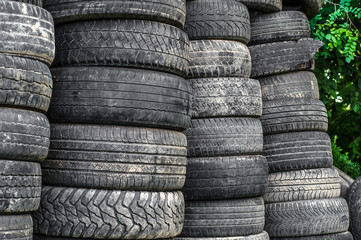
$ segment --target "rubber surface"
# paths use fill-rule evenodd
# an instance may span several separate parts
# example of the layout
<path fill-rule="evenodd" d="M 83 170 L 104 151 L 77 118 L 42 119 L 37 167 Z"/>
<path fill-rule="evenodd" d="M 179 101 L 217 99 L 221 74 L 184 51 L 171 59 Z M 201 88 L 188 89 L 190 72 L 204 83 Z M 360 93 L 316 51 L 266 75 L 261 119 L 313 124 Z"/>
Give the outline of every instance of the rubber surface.
<path fill-rule="evenodd" d="M 282 0 L 240 0 L 240 2 L 247 6 L 249 9 L 267 12 L 278 12 L 282 10 Z"/>
<path fill-rule="evenodd" d="M 0 239 L 23 240 L 32 240 L 33 230 L 33 221 L 31 215 L 27 214 L 23 214 L 25 215 L 0 215 Z"/>
<path fill-rule="evenodd" d="M 333 168 L 337 170 L 339 174 L 341 186 L 341 196 L 347 200 L 348 202 L 348 197 L 350 190 L 350 188 L 354 181 L 354 179 L 353 179 L 345 173 L 336 167 L 334 166 Z"/>
<path fill-rule="evenodd" d="M 40 7 L 43 7 L 43 0 L 11 0 L 14 1 L 21 2 L 31 4 L 33 4 Z"/>
<path fill-rule="evenodd" d="M 339 233 L 327 235 L 311 236 L 305 237 L 301 237 L 283 238 L 270 238 L 273 240 L 352 240 L 354 239 L 351 233 L 349 232 L 342 232 L 344 233 Z"/>
<path fill-rule="evenodd" d="M 102 123 L 113 124 L 136 125 L 175 129 L 182 130 L 190 126 L 191 110 L 191 98 L 192 90 L 189 82 L 176 75 L 153 71 L 129 68 L 99 67 L 85 67 L 78 67 L 53 68 L 52 73 L 55 79 L 53 96 L 48 116 L 52 122 Z"/>
<path fill-rule="evenodd" d="M 290 11 L 288 10 L 295 11 L 293 10 L 299 11 L 303 11 L 308 17 L 310 19 L 314 18 L 319 12 L 321 10 L 324 0 L 296 0 L 298 1 L 290 0 L 283 0 L 284 11 Z"/>
<path fill-rule="evenodd" d="M 218 237 L 201 238 L 197 237 L 198 238 L 182 237 L 178 237 L 173 239 L 176 240 L 269 240 L 269 237 L 267 233 L 263 231 L 262 233 L 258 234 L 245 236 L 235 237 L 222 237 L 216 238 Z"/>
<path fill-rule="evenodd" d="M 361 178 L 357 178 L 352 184 L 349 191 L 348 200 L 350 215 L 350 232 L 352 233 L 355 240 L 360 240 L 361 238 L 361 196 L 361 188 L 360 186 Z"/>

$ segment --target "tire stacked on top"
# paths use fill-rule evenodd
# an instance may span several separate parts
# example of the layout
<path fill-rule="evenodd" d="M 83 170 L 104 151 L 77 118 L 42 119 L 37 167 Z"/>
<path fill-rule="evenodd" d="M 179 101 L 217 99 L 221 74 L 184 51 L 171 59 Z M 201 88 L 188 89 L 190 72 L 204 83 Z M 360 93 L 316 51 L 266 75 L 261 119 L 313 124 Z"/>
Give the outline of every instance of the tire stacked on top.
<path fill-rule="evenodd" d="M 0 45 L 0 239 L 32 239 L 33 231 L 33 222 L 30 213 L 39 207 L 41 191 L 41 170 L 40 163 L 47 157 L 49 147 L 50 128 L 48 118 L 43 114 L 48 111 L 52 90 L 52 80 L 49 67 L 54 59 L 55 52 L 54 31 L 54 24 L 51 14 L 41 7 L 41 1 L 12 1 L 0 0 L 0 34 L 1 38 Z"/>
<path fill-rule="evenodd" d="M 190 62 L 188 77 L 193 89 L 193 109 L 191 127 L 185 132 L 188 142 L 188 161 L 186 182 L 183 191 L 186 199 L 185 222 L 180 240 L 203 239 L 245 239 L 249 240 L 262 239 L 269 239 L 268 234 L 264 231 L 265 217 L 264 202 L 261 196 L 265 193 L 268 183 L 268 168 L 266 159 L 262 156 L 263 144 L 263 137 L 261 123 L 259 118 L 262 112 L 262 102 L 260 85 L 258 81 L 250 78 L 251 72 L 251 59 L 249 50 L 246 45 L 250 39 L 250 22 L 248 9 L 238 0 L 196 0 L 187 2 L 187 18 L 185 29 L 191 41 Z"/>
<path fill-rule="evenodd" d="M 340 179 L 337 170 L 332 168 L 332 154 L 329 137 L 326 132 L 328 127 L 327 112 L 324 105 L 319 99 L 317 80 L 313 72 L 315 54 L 323 44 L 309 38 L 310 34 L 309 23 L 306 15 L 298 11 L 285 11 L 280 13 L 264 14 L 257 12 L 251 14 L 252 33 L 250 50 L 252 57 L 253 69 L 252 76 L 259 80 L 262 88 L 263 106 L 263 114 L 261 118 L 264 134 L 264 153 L 268 161 L 270 173 L 268 190 L 264 196 L 266 204 L 266 230 L 272 239 L 352 239 L 351 233 L 347 232 L 349 224 L 348 206 L 345 200 L 340 197 Z"/>
<path fill-rule="evenodd" d="M 41 206 L 34 216 L 34 228 L 38 239 L 80 238 L 85 239 L 151 239 L 175 237 L 181 233 L 184 219 L 184 196 L 179 190 L 184 186 L 186 165 L 186 137 L 181 131 L 186 129 L 190 123 L 190 112 L 191 88 L 185 77 L 189 59 L 189 37 L 180 29 L 184 26 L 186 6 L 185 0 L 142 0 L 122 1 L 54 0 L 47 2 L 45 7 L 53 14 L 56 25 L 56 58 L 51 71 L 55 78 L 54 89 L 54 96 L 49 112 L 51 123 L 51 139 L 49 155 L 43 164 L 43 184 Z"/>

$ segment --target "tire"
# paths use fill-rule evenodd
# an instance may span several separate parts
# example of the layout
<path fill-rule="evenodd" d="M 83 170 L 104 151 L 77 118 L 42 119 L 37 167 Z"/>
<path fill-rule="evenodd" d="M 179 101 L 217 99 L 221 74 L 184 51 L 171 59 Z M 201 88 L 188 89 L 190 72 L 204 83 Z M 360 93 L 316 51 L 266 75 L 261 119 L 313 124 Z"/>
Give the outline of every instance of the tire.
<path fill-rule="evenodd" d="M 361 238 L 361 190 L 360 186 L 361 178 L 357 178 L 351 186 L 349 191 L 348 200 L 350 215 L 350 231 L 352 234 L 355 240 L 360 240 Z"/>
<path fill-rule="evenodd" d="M 330 199 L 317 199 L 302 201 L 266 204 L 266 223 L 265 230 L 269 233 L 270 237 L 300 237 L 325 234 L 329 234 L 348 231 L 349 223 L 349 216 L 347 202 L 341 198 L 334 198 Z"/>
<path fill-rule="evenodd" d="M 14 1 L 21 2 L 35 5 L 41 7 L 43 7 L 43 0 L 11 0 Z"/>
<path fill-rule="evenodd" d="M 186 183 L 183 190 L 186 200 L 202 200 L 227 199 L 262 196 L 266 192 L 268 185 L 268 169 L 267 160 L 262 156 L 236 156 L 232 157 L 204 158 L 188 158 Z"/>
<path fill-rule="evenodd" d="M 333 163 L 330 139 L 326 132 L 296 132 L 292 133 L 287 133 L 264 136 L 264 156 L 267 157 L 270 173 L 295 170 L 319 168 L 328 168 L 332 167 Z"/>
<path fill-rule="evenodd" d="M 23 214 L 25 215 L 0 215 L 0 239 L 22 240 L 32 240 L 33 230 L 33 221 L 31 215 L 27 214 Z"/>
<path fill-rule="evenodd" d="M 187 18 L 185 27 L 185 31 L 191 40 L 219 39 L 224 40 L 232 40 L 239 41 L 246 44 L 250 41 L 251 33 L 250 18 L 248 10 L 243 4 L 238 1 L 232 0 L 233 1 L 211 0 L 198 0 L 196 1 L 188 1 L 187 6 Z"/>
<path fill-rule="evenodd" d="M 266 203 L 285 202 L 329 198 L 335 198 L 340 197 L 341 188 L 339 176 L 337 170 L 330 168 L 321 168 L 317 169 L 310 169 L 275 173 L 269 174 L 269 186 L 268 190 L 263 197 Z"/>
<path fill-rule="evenodd" d="M 278 12 L 282 10 L 282 0 L 240 0 L 240 2 L 247 6 L 249 9 L 254 10 L 266 12 Z"/>
<path fill-rule="evenodd" d="M 181 189 L 184 185 L 186 170 L 186 136 L 179 132 L 159 129 L 122 126 L 104 125 L 53 124 L 51 128 L 51 144 L 48 158 L 42 163 L 43 175 L 43 181 L 45 185 L 116 190 L 171 191 Z"/>
<path fill-rule="evenodd" d="M 314 61 L 315 55 L 323 44 L 321 41 L 314 40 L 310 38 L 303 38 L 297 41 L 289 41 L 272 43 L 250 46 L 249 48 L 252 58 L 252 77 L 256 78 L 266 76 L 279 74 L 296 71 L 308 70 L 313 71 L 314 67 Z"/>
<path fill-rule="evenodd" d="M 267 233 L 263 231 L 262 233 L 253 235 L 236 237 L 223 237 L 219 238 L 215 237 L 205 238 L 198 238 L 200 237 L 195 238 L 181 237 L 174 238 L 174 240 L 269 240 L 269 237 Z"/>
<path fill-rule="evenodd" d="M 312 19 L 313 18 L 318 14 L 322 7 L 324 0 L 296 0 L 298 1 L 290 0 L 283 0 L 284 11 L 301 11 L 305 13 L 309 19 Z"/>
<path fill-rule="evenodd" d="M 195 40 L 190 42 L 190 59 L 188 71 L 188 79 L 201 78 L 206 78 L 239 77 L 249 78 L 251 74 L 251 56 L 248 47 L 242 43 L 234 41 L 216 40 Z"/>
<path fill-rule="evenodd" d="M 44 9 L 41 8 L 34 5 L 20 2 L 1 0 L 0 3 L 0 14 L 3 16 L 0 25 L 2 40 L 0 43 L 0 53 L 21 56 L 41 61 L 50 66 L 54 59 L 55 54 L 54 31 L 54 26 L 52 17 L 50 13 Z"/>
<path fill-rule="evenodd" d="M 188 142 L 188 157 L 206 157 L 229 156 L 234 156 L 246 154 L 262 154 L 263 146 L 263 137 L 261 124 L 259 120 L 254 118 L 210 118 L 208 119 L 192 119 L 192 126 L 188 129 L 185 132 Z"/>
<path fill-rule="evenodd" d="M 252 31 L 251 40 L 250 44 L 254 45 L 274 42 L 289 41 L 298 40 L 302 38 L 309 38 L 311 35 L 310 25 L 306 15 L 302 12 L 294 11 L 285 12 L 281 11 L 283 12 L 265 14 L 257 12 L 257 13 L 251 15 L 251 27 Z"/>
<path fill-rule="evenodd" d="M 185 77 L 188 66 L 189 56 L 189 43 L 188 36 L 184 32 L 177 28 L 170 25 L 155 22 L 139 20 L 115 19 L 103 19 L 101 20 L 91 20 L 60 25 L 57 27 L 56 38 L 56 46 L 57 56 L 54 62 L 54 66 L 78 66 L 82 65 L 93 66 L 130 67 L 143 68 L 174 73 Z"/>
<path fill-rule="evenodd" d="M 186 16 L 186 0 L 137 0 L 124 0 L 120 1 L 116 0 L 70 0 L 54 0 L 46 2 L 45 7 L 53 15 L 55 23 L 58 24 L 68 22 L 75 22 L 84 20 L 88 20 L 110 18 L 117 19 L 121 18 L 136 19 L 141 20 L 139 19 L 161 22 L 170 24 L 180 28 L 184 27 Z"/>
<path fill-rule="evenodd" d="M 195 118 L 218 117 L 260 117 L 262 114 L 262 102 L 261 91 L 259 81 L 247 78 L 199 78 L 190 80 L 193 91 L 193 112 L 192 117 Z"/>
<path fill-rule="evenodd" d="M 39 163 L 35 163 L 16 161 L 4 160 L 0 160 L 0 211 L 2 214 L 7 213 L 18 213 L 35 211 L 39 206 L 40 202 L 41 186 L 41 168 Z"/>
<path fill-rule="evenodd" d="M 338 171 L 340 177 L 341 189 L 341 196 L 347 200 L 348 200 L 348 196 L 349 194 L 350 188 L 354 181 L 354 179 L 353 179 L 345 173 L 336 167 L 332 167 Z"/>
<path fill-rule="evenodd" d="M 52 93 L 52 83 L 53 85 L 51 74 L 49 68 L 44 64 L 36 60 L 8 55 L 0 54 L 0 105 L 4 106 L 15 107 L 30 109 L 44 113 L 48 110 Z"/>
<path fill-rule="evenodd" d="M 183 227 L 184 211 L 184 199 L 181 192 L 145 192 L 115 191 L 53 187 L 44 186 L 42 190 L 42 195 L 41 206 L 39 210 L 33 213 L 34 221 L 34 232 L 37 234 L 58 237 L 90 238 L 101 239 L 148 239 L 173 237 L 179 235 Z"/>
<path fill-rule="evenodd" d="M 184 226 L 181 237 L 195 237 L 199 238 L 210 237 L 212 238 L 217 237 L 228 237 L 254 235 L 255 234 L 262 233 L 265 223 L 265 214 L 264 203 L 263 198 L 260 197 L 256 198 L 227 200 L 211 201 L 188 201 L 186 202 Z"/>
<path fill-rule="evenodd" d="M 0 159 L 13 160 L 21 160 L 35 162 L 40 162 L 44 160 L 48 154 L 50 130 L 49 122 L 43 114 L 35 112 L 17 109 L 7 108 L 0 108 Z"/>
<path fill-rule="evenodd" d="M 327 110 L 323 102 L 319 100 L 302 98 L 300 99 L 293 99 L 269 101 L 263 103 L 263 114 L 260 119 L 262 123 L 264 135 L 292 132 L 311 131 L 317 131 L 326 132 L 328 128 L 328 119 Z"/>
<path fill-rule="evenodd" d="M 339 233 L 328 235 L 311 236 L 305 237 L 301 237 L 293 238 L 295 237 L 289 238 L 271 238 L 271 240 L 352 240 L 354 239 L 351 233 L 349 232 L 342 232 L 344 233 Z"/>
<path fill-rule="evenodd" d="M 319 90 L 317 79 L 313 72 L 303 71 L 299 72 L 295 72 L 277 75 L 267 77 L 259 78 L 258 79 L 261 85 L 262 95 L 263 101 L 281 100 L 293 98 L 303 98 L 320 99 Z"/>
<path fill-rule="evenodd" d="M 190 126 L 191 112 L 191 98 L 192 90 L 189 82 L 178 76 L 171 74 L 146 70 L 126 68 L 102 67 L 85 67 L 78 67 L 54 68 L 52 72 L 56 79 L 51 105 L 48 116 L 52 122 L 102 123 L 113 124 L 136 125 L 183 130 Z"/>

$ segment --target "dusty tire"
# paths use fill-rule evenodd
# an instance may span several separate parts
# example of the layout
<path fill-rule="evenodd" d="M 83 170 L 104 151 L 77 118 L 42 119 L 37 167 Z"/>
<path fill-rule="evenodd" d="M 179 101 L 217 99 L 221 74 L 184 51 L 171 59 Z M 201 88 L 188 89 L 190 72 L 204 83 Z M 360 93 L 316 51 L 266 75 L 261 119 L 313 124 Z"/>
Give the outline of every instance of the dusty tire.
<path fill-rule="evenodd" d="M 360 240 L 361 238 L 361 189 L 360 185 L 361 179 L 361 177 L 360 177 L 354 181 L 350 188 L 348 197 L 348 201 L 350 213 L 350 232 L 352 233 L 355 240 Z"/>
<path fill-rule="evenodd" d="M 260 119 L 262 123 L 263 131 L 265 135 L 291 132 L 314 131 L 326 132 L 328 128 L 328 119 L 327 110 L 323 102 L 319 100 L 302 98 L 300 99 L 295 99 L 279 100 L 263 102 L 263 114 Z"/>
<path fill-rule="evenodd" d="M 259 120 L 254 118 L 211 118 L 207 119 L 192 119 L 191 127 L 185 131 L 188 142 L 188 157 L 205 157 L 228 156 L 232 156 L 248 154 L 261 154 L 263 149 L 263 137 L 261 124 Z"/>
<path fill-rule="evenodd" d="M 191 114 L 191 98 L 192 90 L 189 82 L 178 76 L 171 74 L 146 70 L 125 68 L 103 67 L 85 67 L 52 68 L 52 73 L 55 79 L 53 95 L 51 105 L 48 116 L 52 122 L 100 123 L 134 125 L 149 126 L 182 130 L 189 127 Z"/>
<path fill-rule="evenodd" d="M 261 85 L 262 95 L 263 101 L 281 100 L 285 99 L 296 98 L 303 98 L 320 99 L 319 90 L 317 78 L 313 72 L 305 71 L 299 71 L 301 72 L 296 72 L 277 75 L 267 77 L 259 78 L 258 79 Z"/>
<path fill-rule="evenodd" d="M 269 238 L 268 233 L 267 233 L 263 231 L 262 233 L 253 235 L 236 237 L 218 237 L 220 238 L 215 237 L 203 238 L 197 237 L 197 238 L 179 237 L 173 239 L 176 240 L 269 240 Z"/>
<path fill-rule="evenodd" d="M 43 7 L 43 0 L 11 0 L 14 1 L 21 2 L 35 5 L 41 7 Z"/>
<path fill-rule="evenodd" d="M 13 160 L 19 160 L 39 162 L 43 161 L 46 157 L 48 153 L 50 132 L 49 120 L 43 114 L 35 112 L 24 110 L 8 108 L 0 108 L 0 159 Z"/>
<path fill-rule="evenodd" d="M 354 179 L 353 179 L 345 173 L 336 167 L 332 167 L 338 171 L 340 177 L 341 189 L 341 196 L 347 200 L 348 200 L 348 196 L 350 191 L 350 188 L 354 181 Z"/>
<path fill-rule="evenodd" d="M 265 223 L 264 200 L 260 197 L 258 198 L 241 199 L 210 201 L 186 201 L 185 216 L 184 226 L 181 237 L 224 237 L 245 236 L 255 234 L 262 233 Z"/>
<path fill-rule="evenodd" d="M 33 221 L 31 215 L 26 214 L 24 215 L 0 215 L 0 239 L 22 240 L 32 240 L 33 230 Z"/>
<path fill-rule="evenodd" d="M 262 114 L 262 102 L 261 91 L 259 81 L 247 78 L 199 78 L 190 80 L 193 91 L 193 111 L 192 116 L 193 118 L 216 117 L 239 117 L 243 116 L 254 117 L 260 117 Z"/>
<path fill-rule="evenodd" d="M 186 0 L 126 0 L 119 1 L 117 0 L 72 0 L 68 1 L 60 0 L 52 0 L 45 3 L 45 8 L 53 15 L 55 23 L 58 24 L 66 22 L 74 22 L 83 20 L 98 19 L 111 18 L 116 19 L 120 18 L 137 19 L 156 21 L 170 24 L 180 28 L 184 27 L 186 16 Z"/>
<path fill-rule="evenodd" d="M 266 12 L 278 12 L 282 10 L 282 0 L 240 0 L 240 2 L 247 6 L 249 9 Z"/>
<path fill-rule="evenodd" d="M 186 200 L 194 200 L 227 199 L 262 196 L 266 191 L 268 184 L 268 169 L 267 160 L 262 156 L 232 156 L 230 157 L 204 158 L 188 158 L 186 183 L 183 190 Z"/>
<path fill-rule="evenodd" d="M 315 55 L 323 44 L 321 41 L 317 41 L 310 38 L 303 38 L 297 41 L 290 41 L 271 43 L 250 46 L 249 48 L 252 58 L 252 77 L 256 78 L 296 71 L 307 70 L 314 70 L 314 61 Z"/>
<path fill-rule="evenodd" d="M 267 158 L 270 172 L 278 172 L 294 170 L 318 168 L 328 168 L 332 167 L 333 163 L 332 153 L 330 139 L 326 132 L 295 132 L 293 133 L 287 133 L 264 136 L 264 156 Z"/>
<path fill-rule="evenodd" d="M 188 79 L 201 78 L 233 77 L 242 77 L 249 78 L 251 74 L 251 56 L 248 47 L 242 43 L 234 41 L 216 40 L 194 40 L 190 42 L 190 59 L 188 71 Z"/>
<path fill-rule="evenodd" d="M 48 110 L 52 93 L 52 86 L 53 84 L 49 68 L 43 63 L 39 61 L 26 58 L 2 54 L 0 54 L 0 105 L 4 106 L 15 107 L 30 109 L 44 113 Z"/>
<path fill-rule="evenodd" d="M 283 238 L 271 238 L 271 240 L 352 240 L 354 239 L 351 233 L 349 232 L 342 232 L 344 233 L 339 233 L 327 235 L 311 236 L 305 237 L 301 237 Z"/>
<path fill-rule="evenodd" d="M 20 2 L 1 0 L 0 3 L 0 13 L 2 16 L 2 21 L 0 22 L 0 26 L 2 37 L 0 44 L 0 53 L 20 56 L 30 58 L 41 61 L 50 66 L 54 59 L 55 54 L 54 31 L 54 26 L 52 17 L 50 13 L 44 9 L 41 8 L 34 5 Z"/>
<path fill-rule="evenodd" d="M 239 41 L 246 44 L 250 41 L 251 33 L 250 18 L 248 10 L 243 4 L 238 1 L 206 0 L 199 0 L 195 1 L 187 1 L 187 18 L 185 26 L 185 31 L 191 40 L 219 39 L 224 40 L 232 40 Z"/>
<path fill-rule="evenodd" d="M 329 234 L 347 231 L 349 226 L 349 216 L 347 202 L 341 198 L 333 198 L 331 199 L 317 199 L 302 201 L 297 201 L 291 202 L 266 204 L 266 223 L 265 230 L 269 233 L 270 237 L 297 237 L 317 235 L 325 234 Z"/>
<path fill-rule="evenodd" d="M 143 128 L 123 126 L 99 125 L 56 124 L 51 125 L 51 143 L 48 157 L 42 164 L 44 185 L 48 185 L 118 190 L 171 191 L 181 189 L 184 185 L 186 169 L 186 138 L 184 134 L 176 131 L 148 128 Z"/>
<path fill-rule="evenodd" d="M 54 66 L 78 66 L 80 65 L 145 68 L 152 70 L 166 71 L 184 76 L 188 68 L 189 54 L 189 43 L 188 36 L 181 30 L 177 28 L 166 24 L 148 21 L 138 20 L 116 19 L 105 19 L 101 20 L 92 20 L 63 24 L 58 26 L 55 38 L 57 55 L 54 62 Z"/>
<path fill-rule="evenodd" d="M 283 12 L 265 14 L 257 12 L 257 13 L 251 15 L 251 27 L 252 31 L 251 40 L 250 44 L 254 45 L 259 44 L 275 42 L 288 41 L 298 40 L 302 38 L 306 38 L 310 37 L 311 33 L 309 22 L 306 16 L 301 12 L 295 11 L 291 11 L 287 12 L 281 11 Z"/>
<path fill-rule="evenodd" d="M 339 176 L 337 170 L 330 168 L 311 169 L 273 173 L 269 174 L 269 186 L 267 192 L 263 196 L 266 203 L 285 202 L 316 199 L 333 198 L 340 197 L 341 188 Z"/>
<path fill-rule="evenodd" d="M 322 7 L 324 0 L 296 0 L 298 1 L 290 0 L 283 0 L 283 3 L 284 11 L 301 11 L 305 13 L 309 19 L 311 19 L 315 17 L 318 14 Z"/>
<path fill-rule="evenodd" d="M 52 187 L 43 186 L 42 195 L 41 206 L 39 210 L 33 213 L 34 221 L 34 232 L 37 234 L 64 237 L 107 239 L 143 239 L 166 238 L 173 237 L 179 235 L 183 227 L 184 209 L 184 199 L 181 192 L 146 192 L 114 191 Z M 80 222 L 79 216 L 83 216 L 82 217 Z M 68 224 L 71 222 L 77 224 Z"/>

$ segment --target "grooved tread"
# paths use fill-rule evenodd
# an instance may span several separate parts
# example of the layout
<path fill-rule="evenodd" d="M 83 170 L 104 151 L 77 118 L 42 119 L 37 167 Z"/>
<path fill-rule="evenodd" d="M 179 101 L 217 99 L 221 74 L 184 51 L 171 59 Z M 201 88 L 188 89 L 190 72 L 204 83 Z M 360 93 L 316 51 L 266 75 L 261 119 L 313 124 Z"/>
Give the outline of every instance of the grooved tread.
<path fill-rule="evenodd" d="M 40 7 L 43 7 L 43 0 L 10 0 L 13 1 L 22 2 L 24 3 L 33 4 Z"/>
<path fill-rule="evenodd" d="M 349 194 L 350 188 L 354 181 L 354 179 L 353 179 L 345 173 L 336 167 L 334 166 L 333 168 L 337 170 L 339 174 L 340 178 L 341 188 L 341 196 L 347 200 L 348 200 L 348 196 Z"/>
<path fill-rule="evenodd" d="M 309 19 L 311 19 L 315 17 L 319 12 L 320 11 L 323 4 L 324 0 L 300 0 L 296 1 L 292 0 L 283 0 L 283 3 L 284 11 L 301 11 L 305 13 Z"/>
<path fill-rule="evenodd" d="M 0 215 L 0 239 L 4 239 L 9 240 L 7 239 L 16 240 L 32 240 L 33 230 L 33 221 L 31 215 L 25 214 L 23 215 Z"/>
<path fill-rule="evenodd" d="M 282 10 L 282 0 L 240 0 L 240 2 L 247 6 L 249 9 L 267 12 L 278 12 Z"/>
<path fill-rule="evenodd" d="M 327 235 L 311 236 L 305 237 L 301 237 L 283 238 L 271 238 L 271 240 L 355 240 L 350 232 L 342 232 L 344 233 L 339 233 Z"/>
<path fill-rule="evenodd" d="M 348 196 L 348 200 L 350 216 L 350 231 L 353 235 L 354 239 L 357 240 L 361 239 L 361 189 L 360 185 L 361 179 L 359 176 L 352 184 L 350 188 Z"/>
<path fill-rule="evenodd" d="M 198 238 L 184 237 L 178 237 L 173 239 L 176 240 L 269 240 L 269 237 L 267 232 L 263 231 L 263 232 L 258 234 L 245 236 L 233 237 L 218 237 L 220 238 L 214 237 L 203 238 L 197 237 Z"/>

